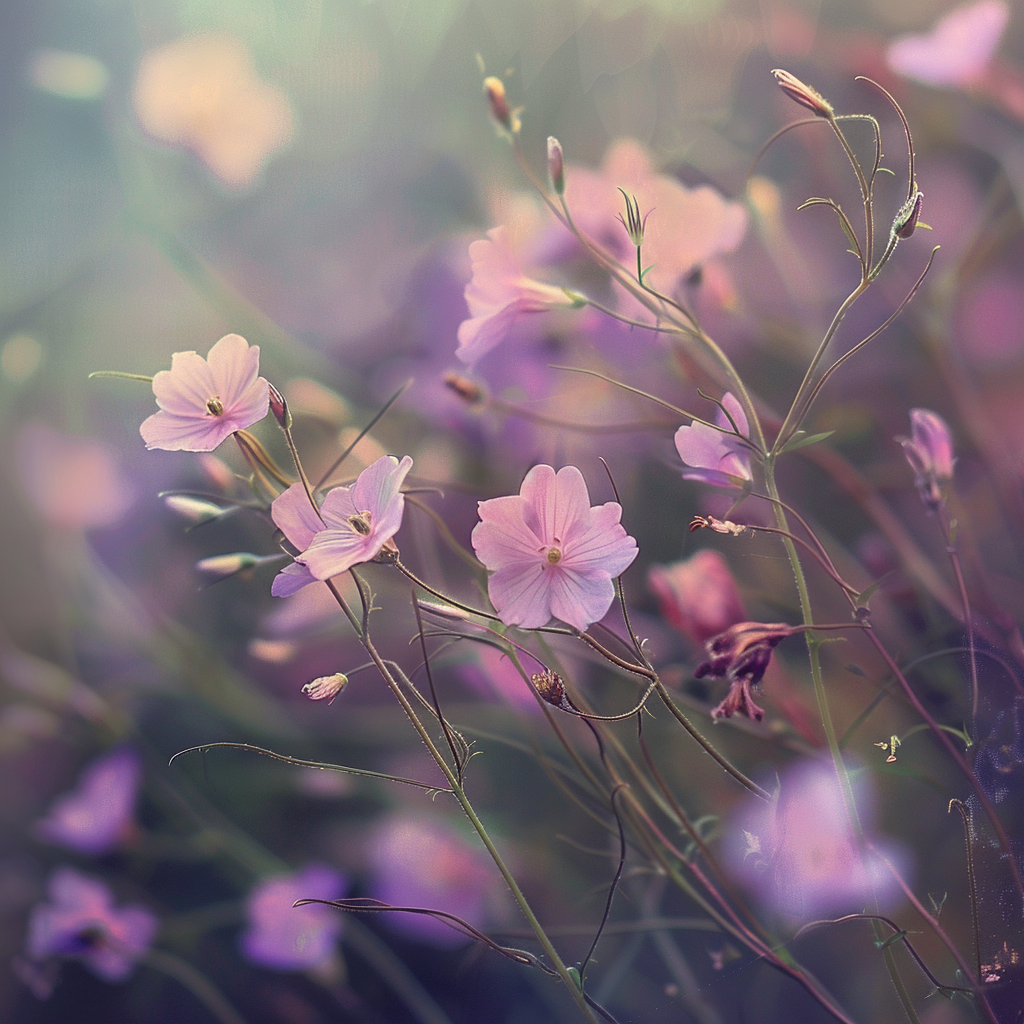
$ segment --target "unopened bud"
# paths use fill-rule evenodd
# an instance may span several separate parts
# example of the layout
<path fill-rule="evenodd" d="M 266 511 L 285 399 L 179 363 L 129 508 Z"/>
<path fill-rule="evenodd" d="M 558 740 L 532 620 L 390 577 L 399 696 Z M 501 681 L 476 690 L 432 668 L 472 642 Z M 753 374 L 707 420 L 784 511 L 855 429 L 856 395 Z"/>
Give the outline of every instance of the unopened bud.
<path fill-rule="evenodd" d="M 198 561 L 195 567 L 200 571 L 223 578 L 231 576 L 252 568 L 264 561 L 263 557 L 246 552 L 233 553 L 209 557 Z"/>
<path fill-rule="evenodd" d="M 292 425 L 292 417 L 286 401 L 284 397 L 273 384 L 269 384 L 270 409 L 278 423 L 285 430 L 289 430 Z"/>
<path fill-rule="evenodd" d="M 567 696 L 564 684 L 559 674 L 549 669 L 542 672 L 533 674 L 531 678 L 532 683 L 537 693 L 546 703 L 565 711 L 572 712 L 576 711 Z"/>
<path fill-rule="evenodd" d="M 220 516 L 229 510 L 209 500 L 182 494 L 164 494 L 160 496 L 169 509 L 195 525 L 207 522 Z"/>
<path fill-rule="evenodd" d="M 562 195 L 565 190 L 564 157 L 562 146 L 556 137 L 549 136 L 547 140 L 547 156 L 549 177 L 552 188 L 557 195 Z"/>
<path fill-rule="evenodd" d="M 483 86 L 484 91 L 488 98 L 492 115 L 497 123 L 508 132 L 513 134 L 519 130 L 518 118 L 508 105 L 504 84 L 498 77 L 490 76 L 484 79 Z"/>
<path fill-rule="evenodd" d="M 469 404 L 474 405 L 483 401 L 485 393 L 481 385 L 464 375 L 449 370 L 443 377 L 444 385 Z"/>
<path fill-rule="evenodd" d="M 892 230 L 894 236 L 903 239 L 911 237 L 917 228 L 924 197 L 922 192 L 915 190 L 914 194 L 905 202 L 895 217 Z"/>
<path fill-rule="evenodd" d="M 319 677 L 305 684 L 302 688 L 302 692 L 312 700 L 322 700 L 327 699 L 329 704 L 347 687 L 349 680 L 346 674 L 340 672 L 329 676 Z"/>
<path fill-rule="evenodd" d="M 646 221 L 647 217 L 641 218 L 639 204 L 637 198 L 626 193 L 623 189 L 619 188 L 620 193 L 624 196 L 625 203 L 625 216 L 619 213 L 618 218 L 626 230 L 632 244 L 638 249 L 642 246 L 644 238 Z"/>
<path fill-rule="evenodd" d="M 789 72 L 782 69 L 775 69 L 771 72 L 780 88 L 793 100 L 813 112 L 816 116 L 829 120 L 834 119 L 834 110 L 831 104 L 826 100 L 814 89 L 801 81 Z"/>

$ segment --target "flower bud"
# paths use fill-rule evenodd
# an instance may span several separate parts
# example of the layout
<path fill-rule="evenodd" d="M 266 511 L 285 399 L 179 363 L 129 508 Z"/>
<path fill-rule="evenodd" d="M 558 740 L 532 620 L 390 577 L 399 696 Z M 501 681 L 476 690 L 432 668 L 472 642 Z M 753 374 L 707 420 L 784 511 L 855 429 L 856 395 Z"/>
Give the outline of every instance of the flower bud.
<path fill-rule="evenodd" d="M 303 685 L 302 692 L 312 700 L 320 700 L 327 699 L 329 704 L 347 687 L 349 680 L 346 674 L 338 672 L 329 676 L 319 677 Z"/>
<path fill-rule="evenodd" d="M 485 394 L 482 386 L 468 377 L 457 373 L 453 371 L 445 372 L 443 379 L 445 386 L 469 404 L 474 405 L 483 401 Z"/>
<path fill-rule="evenodd" d="M 489 102 L 491 113 L 498 125 L 511 134 L 518 132 L 520 125 L 517 114 L 509 107 L 503 82 L 498 77 L 490 76 L 484 79 L 483 88 Z"/>
<path fill-rule="evenodd" d="M 631 242 L 636 248 L 640 248 L 643 243 L 647 216 L 641 217 L 637 198 L 626 193 L 623 189 L 619 188 L 624 198 L 626 215 L 619 214 L 618 218 L 626 230 Z"/>
<path fill-rule="evenodd" d="M 895 217 L 892 227 L 893 236 L 903 239 L 911 237 L 917 227 L 924 197 L 922 192 L 917 189 L 903 205 Z"/>
<path fill-rule="evenodd" d="M 220 516 L 229 510 L 207 499 L 181 494 L 164 494 L 160 496 L 169 509 L 195 525 L 207 522 Z"/>
<path fill-rule="evenodd" d="M 196 569 L 221 578 L 232 576 L 252 568 L 261 563 L 266 558 L 246 552 L 238 552 L 205 558 L 196 563 Z"/>
<path fill-rule="evenodd" d="M 270 409 L 278 423 L 285 430 L 289 430 L 292 425 L 292 417 L 284 397 L 273 384 L 269 384 L 269 403 Z"/>
<path fill-rule="evenodd" d="M 919 408 L 910 411 L 912 438 L 901 437 L 897 438 L 915 475 L 915 482 L 924 503 L 929 510 L 936 511 L 942 504 L 946 485 L 952 480 L 955 461 L 950 430 L 944 419 L 933 411 Z"/>
<path fill-rule="evenodd" d="M 567 696 L 564 684 L 559 674 L 549 669 L 542 672 L 533 674 L 531 680 L 535 690 L 542 700 L 551 705 L 565 711 L 572 712 L 576 711 Z"/>
<path fill-rule="evenodd" d="M 547 156 L 549 177 L 552 188 L 557 195 L 563 195 L 565 190 L 564 157 L 562 146 L 556 137 L 549 136 L 547 140 Z"/>
<path fill-rule="evenodd" d="M 830 103 L 826 100 L 815 90 L 798 79 L 790 73 L 782 69 L 774 69 L 771 73 L 775 78 L 778 85 L 792 100 L 812 111 L 816 116 L 829 120 L 834 119 L 834 110 Z"/>

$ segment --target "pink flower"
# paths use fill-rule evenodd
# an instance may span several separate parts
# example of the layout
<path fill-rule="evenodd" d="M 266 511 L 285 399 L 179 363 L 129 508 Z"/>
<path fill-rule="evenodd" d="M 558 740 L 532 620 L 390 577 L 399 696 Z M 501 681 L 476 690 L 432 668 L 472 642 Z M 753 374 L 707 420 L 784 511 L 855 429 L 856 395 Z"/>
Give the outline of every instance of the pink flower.
<path fill-rule="evenodd" d="M 740 486 L 752 479 L 750 448 L 733 432 L 733 427 L 725 413 L 719 409 L 714 420 L 726 433 L 698 421 L 678 429 L 674 438 L 677 451 L 686 468 L 682 474 L 684 479 L 700 480 L 714 485 L 730 487 Z M 748 423 L 741 405 L 731 393 L 727 392 L 722 399 L 722 404 L 731 417 L 740 435 L 747 437 Z"/>
<path fill-rule="evenodd" d="M 779 790 L 770 803 L 752 797 L 735 820 L 724 849 L 734 875 L 759 893 L 766 905 L 788 918 L 803 921 L 862 908 L 873 892 L 883 907 L 900 897 L 895 878 L 880 859 L 864 850 L 848 819 L 836 771 L 830 762 L 808 761 L 793 766 L 783 774 Z M 869 832 L 873 815 L 865 776 L 853 780 L 854 795 L 865 832 Z M 872 841 L 887 859 L 905 867 L 906 856 L 889 842 Z"/>
<path fill-rule="evenodd" d="M 131 749 L 121 748 L 95 761 L 83 772 L 75 789 L 61 797 L 54 803 L 46 817 L 37 823 L 36 832 L 43 839 L 92 855 L 103 854 L 117 847 L 130 829 L 141 775 L 141 764 L 138 755 Z"/>
<path fill-rule="evenodd" d="M 99 881 L 84 876 L 71 868 L 65 867 L 57 870 L 51 878 L 48 889 L 50 902 L 34 907 L 29 917 L 27 944 L 29 956 L 36 960 L 57 956 L 73 957 L 81 960 L 94 974 L 107 981 L 121 981 L 131 973 L 137 960 L 145 954 L 157 929 L 157 919 L 142 906 L 131 905 L 116 909 L 109 889 Z"/>
<path fill-rule="evenodd" d="M 912 438 L 901 437 L 897 439 L 903 447 L 905 455 L 915 474 L 915 483 L 925 504 L 929 509 L 936 510 L 941 506 L 944 486 L 952 480 L 954 461 L 952 443 L 949 427 L 941 416 L 932 411 L 924 409 L 913 409 L 910 413 L 912 429 Z"/>
<path fill-rule="evenodd" d="M 886 59 L 891 69 L 900 74 L 932 86 L 969 87 L 984 75 L 1009 20 L 1010 6 L 1003 0 L 981 0 L 975 3 L 958 7 L 941 19 L 928 34 L 900 36 L 887 48 Z"/>
<path fill-rule="evenodd" d="M 343 876 L 326 865 L 312 864 L 295 874 L 268 879 L 257 886 L 250 894 L 247 901 L 248 928 L 241 940 L 243 952 L 250 960 L 278 970 L 301 970 L 321 966 L 331 961 L 336 940 L 342 929 L 342 913 L 317 903 L 294 908 L 296 900 L 307 898 L 333 900 L 340 898 L 347 886 Z"/>
<path fill-rule="evenodd" d="M 575 308 L 582 304 L 582 297 L 573 297 L 561 288 L 543 283 L 525 276 L 512 246 L 508 229 L 502 225 L 487 232 L 488 238 L 475 241 L 469 246 L 473 275 L 464 293 L 472 317 L 460 323 L 457 336 L 459 344 L 456 354 L 464 363 L 473 364 L 504 339 L 517 319 L 523 314 L 561 308 Z"/>
<path fill-rule="evenodd" d="M 637 542 L 620 526 L 621 506 L 613 501 L 592 508 L 586 483 L 580 470 L 570 465 L 556 472 L 548 465 L 539 465 L 528 471 L 518 496 L 501 497 L 479 502 L 480 521 L 472 532 L 472 543 L 478 557 L 492 573 L 488 581 L 489 597 L 503 623 L 529 628 L 543 626 L 554 616 L 582 631 L 606 614 L 614 597 L 613 578 L 623 572 L 637 556 Z"/>
<path fill-rule="evenodd" d="M 160 410 L 142 423 L 140 431 L 147 448 L 177 451 L 208 452 L 214 449 L 233 432 L 246 428 L 264 417 L 269 407 L 269 386 L 267 380 L 258 376 L 259 346 L 251 346 L 239 335 L 231 334 L 219 339 L 204 360 L 193 351 L 172 354 L 172 369 L 158 372 L 153 381 L 153 390 Z"/>
<path fill-rule="evenodd" d="M 272 503 L 272 519 L 298 551 L 295 564 L 287 567 L 278 574 L 272 587 L 274 596 L 288 596 L 313 581 L 330 579 L 356 565 L 375 559 L 399 530 L 404 512 L 404 497 L 400 489 L 413 462 L 407 455 L 400 462 L 392 456 L 382 456 L 360 474 L 353 485 L 333 488 L 326 496 L 318 512 L 313 509 L 301 484 L 294 484 Z"/>
<path fill-rule="evenodd" d="M 648 572 L 648 586 L 658 599 L 663 618 L 692 641 L 700 644 L 746 618 L 737 586 L 725 559 L 717 550 L 704 549 L 685 560 L 668 565 L 652 565 Z"/>

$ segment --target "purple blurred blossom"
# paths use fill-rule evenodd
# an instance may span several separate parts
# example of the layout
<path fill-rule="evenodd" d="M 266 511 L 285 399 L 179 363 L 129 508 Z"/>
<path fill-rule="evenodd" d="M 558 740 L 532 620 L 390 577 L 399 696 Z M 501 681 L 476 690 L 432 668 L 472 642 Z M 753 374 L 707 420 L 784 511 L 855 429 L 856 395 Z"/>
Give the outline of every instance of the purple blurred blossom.
<path fill-rule="evenodd" d="M 886 59 L 890 68 L 899 74 L 933 86 L 956 87 L 970 87 L 984 75 L 1009 21 L 1010 7 L 1004 0 L 981 0 L 975 3 L 959 6 L 944 16 L 930 32 L 899 37 L 891 43 L 886 52 Z"/>
<path fill-rule="evenodd" d="M 153 379 L 153 391 L 160 410 L 142 423 L 140 432 L 147 447 L 175 451 L 210 452 L 233 432 L 249 427 L 266 415 L 269 405 L 269 384 L 259 374 L 259 346 L 251 346 L 240 335 L 230 334 L 220 339 L 211 349 L 206 360 L 193 351 L 173 353 L 171 369 L 158 372 Z"/>
<path fill-rule="evenodd" d="M 31 912 L 28 925 L 27 952 L 34 961 L 59 956 L 80 959 L 94 974 L 107 981 L 123 981 L 132 971 L 136 962 L 148 950 L 158 925 L 157 918 L 141 905 L 130 905 L 115 909 L 111 892 L 103 883 L 80 874 L 72 868 L 62 867 L 52 875 L 48 888 L 49 902 L 37 905 Z"/>
<path fill-rule="evenodd" d="M 373 867 L 369 888 L 370 895 L 393 906 L 414 907 L 446 912 L 462 919 L 477 929 L 483 929 L 487 922 L 488 908 L 496 889 L 496 876 L 481 850 L 470 846 L 458 835 L 440 824 L 411 816 L 394 816 L 381 824 L 371 837 L 368 852 Z M 427 915 L 393 913 L 387 915 L 387 922 L 395 929 L 437 946 L 450 947 L 465 942 L 464 934 L 453 927 Z"/>
<path fill-rule="evenodd" d="M 556 473 L 551 466 L 539 465 L 528 471 L 519 494 L 479 502 L 480 523 L 474 528 L 471 539 L 478 557 L 491 572 L 487 591 L 498 614 L 504 623 L 533 629 L 544 625 L 554 616 L 582 631 L 605 616 L 614 598 L 613 579 L 632 563 L 637 553 L 636 541 L 620 526 L 622 507 L 614 501 L 592 508 L 585 479 L 577 467 L 567 465 Z"/>
<path fill-rule="evenodd" d="M 730 415 L 736 428 L 744 438 L 748 435 L 748 423 L 741 405 L 731 392 L 726 392 L 721 401 L 729 416 L 720 408 L 716 414 L 715 421 L 723 430 L 718 430 L 704 423 L 697 422 L 679 427 L 674 439 L 677 452 L 686 467 L 682 474 L 684 479 L 697 480 L 719 486 L 736 487 L 752 479 L 750 449 L 732 432 L 733 428 L 729 421 Z"/>
<path fill-rule="evenodd" d="M 344 876 L 323 864 L 311 864 L 294 874 L 267 879 L 253 889 L 247 900 L 248 927 L 241 939 L 242 950 L 248 958 L 264 966 L 284 971 L 309 969 L 324 965 L 332 959 L 336 941 L 342 929 L 342 912 L 317 904 L 294 907 L 295 901 L 305 898 L 331 900 L 340 899 L 347 886 Z"/>
<path fill-rule="evenodd" d="M 17 466 L 23 489 L 37 511 L 52 525 L 66 529 L 91 529 L 111 525 L 121 519 L 133 501 L 132 489 L 121 473 L 111 452 L 102 444 L 64 434 L 42 423 L 32 422 L 19 433 L 16 443 Z"/>
<path fill-rule="evenodd" d="M 657 597 L 662 617 L 696 644 L 700 644 L 747 618 L 735 580 L 724 557 L 715 549 L 703 549 L 685 560 L 666 565 L 652 565 L 648 571 L 648 587 Z"/>
<path fill-rule="evenodd" d="M 725 840 L 726 863 L 734 876 L 759 895 L 765 904 L 784 917 L 798 922 L 860 909 L 875 896 L 883 911 L 899 899 L 901 891 L 894 876 L 878 855 L 864 848 L 849 822 L 838 777 L 831 762 L 808 760 L 796 764 L 783 773 L 779 788 L 770 802 L 751 797 L 733 818 Z M 906 877 L 907 857 L 900 847 L 870 834 L 874 813 L 866 776 L 850 779 L 865 839 Z"/>
<path fill-rule="evenodd" d="M 918 408 L 910 411 L 912 438 L 901 437 L 897 438 L 915 475 L 915 483 L 926 506 L 934 511 L 942 505 L 944 487 L 952 480 L 954 463 L 952 441 L 949 428 L 944 419 L 933 411 Z"/>
<path fill-rule="evenodd" d="M 46 816 L 36 824 L 35 833 L 42 839 L 91 855 L 103 854 L 117 847 L 130 830 L 142 771 L 141 761 L 137 753 L 129 748 L 120 748 L 94 761 L 83 771 L 75 788 L 56 800 Z"/>

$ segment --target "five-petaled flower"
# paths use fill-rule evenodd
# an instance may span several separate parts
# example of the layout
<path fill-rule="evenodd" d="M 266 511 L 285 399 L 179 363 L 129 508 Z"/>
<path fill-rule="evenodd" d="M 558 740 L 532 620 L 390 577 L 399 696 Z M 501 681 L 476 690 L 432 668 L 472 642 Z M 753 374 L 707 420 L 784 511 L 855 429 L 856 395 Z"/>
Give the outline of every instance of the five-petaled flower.
<path fill-rule="evenodd" d="M 944 419 L 933 411 L 917 408 L 910 411 L 912 438 L 901 437 L 897 439 L 903 447 L 905 456 L 915 474 L 915 482 L 924 503 L 933 512 L 942 505 L 944 487 L 953 477 L 954 458 L 950 430 Z"/>
<path fill-rule="evenodd" d="M 353 485 L 334 488 L 328 492 L 319 510 L 313 508 L 301 483 L 293 484 L 272 503 L 272 519 L 297 551 L 294 564 L 288 566 L 279 573 L 272 586 L 274 596 L 289 596 L 309 583 L 334 577 L 356 565 L 373 560 L 385 549 L 392 548 L 391 542 L 401 525 L 404 512 L 404 497 L 400 489 L 413 462 L 407 455 L 400 462 L 392 456 L 383 456 L 358 475 Z"/>
<path fill-rule="evenodd" d="M 716 414 L 716 422 L 721 430 L 700 422 L 682 426 L 677 430 L 674 441 L 678 453 L 685 466 L 683 478 L 726 487 L 742 486 L 752 479 L 750 447 L 744 441 L 748 433 L 748 422 L 740 402 L 728 391 L 722 398 L 722 406 Z"/>
<path fill-rule="evenodd" d="M 33 907 L 28 924 L 27 952 L 34 961 L 54 957 L 78 958 L 95 974 L 106 981 L 121 981 L 131 973 L 137 960 L 147 951 L 157 928 L 157 919 L 142 906 L 134 905 L 114 908 L 112 895 L 103 882 L 82 875 L 70 867 L 62 867 L 52 875 L 48 888 L 49 902 Z"/>
<path fill-rule="evenodd" d="M 474 363 L 501 342 L 521 315 L 561 308 L 577 308 L 585 301 L 582 296 L 574 295 L 559 287 L 538 281 L 526 276 L 513 249 L 508 229 L 502 225 L 489 231 L 487 239 L 474 241 L 469 248 L 473 271 L 472 277 L 464 292 L 471 316 L 460 324 L 457 335 L 458 339 L 457 358 L 468 364 Z"/>
<path fill-rule="evenodd" d="M 147 448 L 177 451 L 210 452 L 232 433 L 246 428 L 266 416 L 269 404 L 269 384 L 259 375 L 259 346 L 251 346 L 239 335 L 229 334 L 214 344 L 205 360 L 194 351 L 173 353 L 171 369 L 158 372 L 153 379 L 153 391 L 160 410 L 141 423 L 140 432 Z"/>
<path fill-rule="evenodd" d="M 740 622 L 704 643 L 709 659 L 696 668 L 694 677 L 729 678 L 730 689 L 724 700 L 711 711 L 712 718 L 730 717 L 737 712 L 758 722 L 763 718 L 764 712 L 754 701 L 752 692 L 759 684 L 769 664 L 772 652 L 781 640 L 800 632 L 799 628 L 780 623 Z"/>
<path fill-rule="evenodd" d="M 554 616 L 582 631 L 606 614 L 615 595 L 612 579 L 622 573 L 637 556 L 637 543 L 620 524 L 622 509 L 615 501 L 591 508 L 587 485 L 579 469 L 570 465 L 556 472 L 551 466 L 537 465 L 526 475 L 519 494 L 479 502 L 480 523 L 473 530 L 471 541 L 478 557 L 491 572 L 488 582 L 489 596 L 502 622 L 526 628 L 542 627 Z"/>

